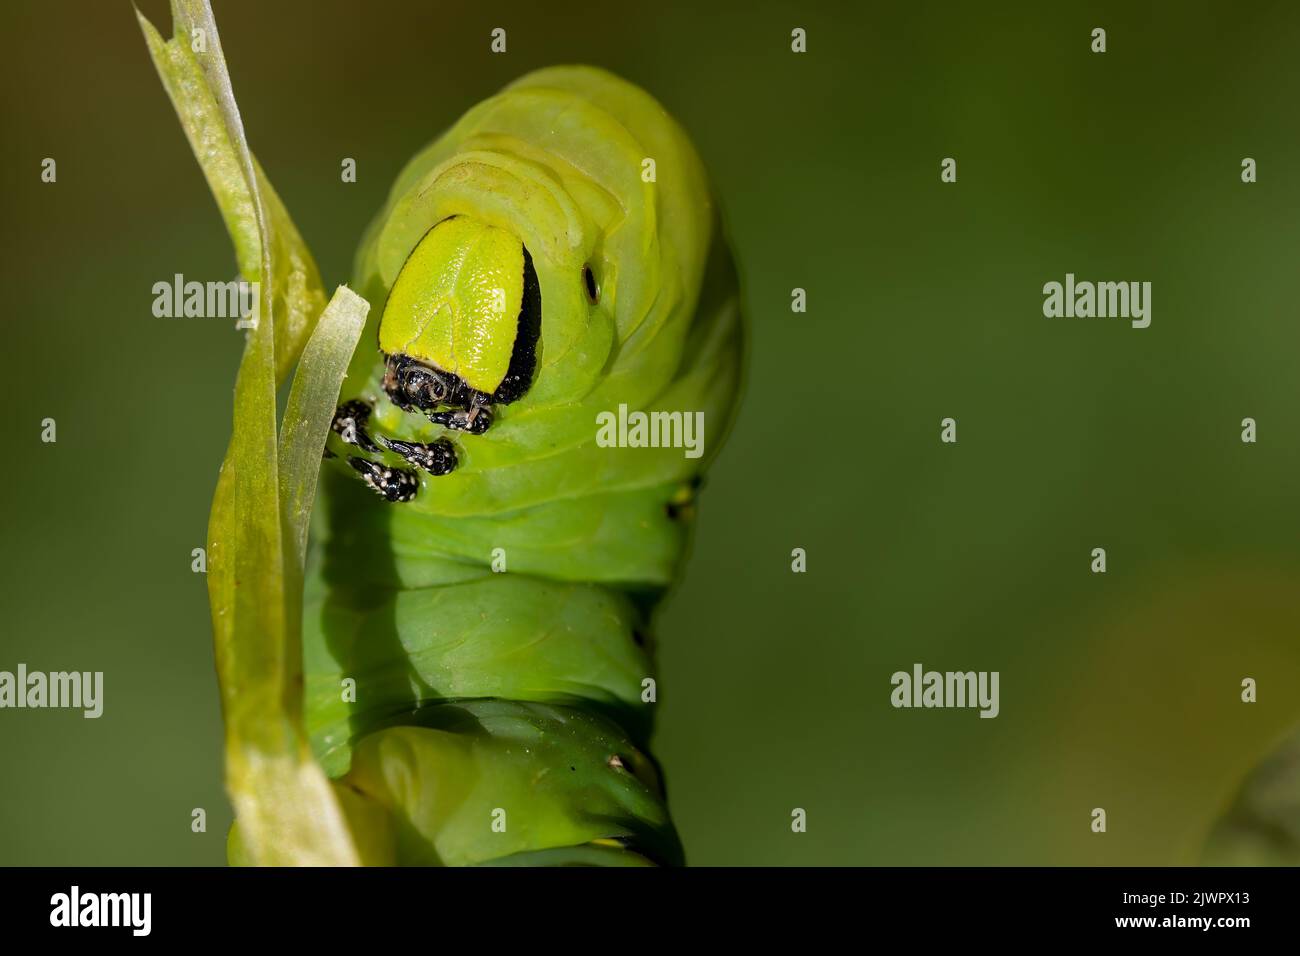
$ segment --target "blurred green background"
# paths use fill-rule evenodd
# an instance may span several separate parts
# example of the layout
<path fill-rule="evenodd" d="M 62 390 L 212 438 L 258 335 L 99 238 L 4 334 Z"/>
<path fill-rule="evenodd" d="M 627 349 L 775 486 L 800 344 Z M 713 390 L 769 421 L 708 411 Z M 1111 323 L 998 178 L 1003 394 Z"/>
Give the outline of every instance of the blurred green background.
<path fill-rule="evenodd" d="M 1168 864 L 1193 862 L 1204 833 L 1244 772 L 1300 715 L 1300 455 L 1295 276 L 1300 247 L 1300 8 L 1287 3 L 981 4 L 656 3 L 586 9 L 579 3 L 374 2 L 215 3 L 219 27 L 250 142 L 317 256 L 328 286 L 348 278 L 353 247 L 404 161 L 469 106 L 532 67 L 574 60 L 605 65 L 650 89 L 692 132 L 728 215 L 752 321 L 752 364 L 742 416 L 707 486 L 688 576 L 658 624 L 662 669 L 657 747 L 690 861 L 697 864 Z M 0 668 L 104 670 L 105 714 L 95 722 L 68 711 L 0 711 L 0 864 L 222 864 L 229 813 L 221 788 L 220 724 L 203 578 L 190 572 L 226 441 L 241 335 L 223 320 L 153 318 L 151 285 L 162 279 L 232 279 L 235 261 L 214 204 L 151 65 L 129 3 L 6 2 L 3 8 L 3 279 L 7 367 Z M 983 721 L 972 711 L 891 709 L 889 676 L 912 666 L 1001 671 L 1001 716 Z M 1083 279 L 1152 281 L 1153 324 L 1043 318 L 1041 286 L 1069 271 Z M 507 28 L 508 54 L 489 54 L 489 31 Z M 1107 548 L 1109 573 L 1089 573 L 1091 548 Z M 958 445 L 938 441 L 944 416 L 958 419 Z M 1242 677 L 1259 681 L 1259 703 L 1239 702 Z M 1259 421 L 1258 445 L 1238 440 L 1244 416 Z M 1107 808 L 1109 833 L 1090 833 L 1090 810 Z M 359 182 L 340 183 L 341 158 L 357 159 Z M 791 548 L 808 550 L 807 574 L 790 573 Z M 1094 26 L 1108 29 L 1108 53 L 1089 52 Z M 1244 156 L 1258 160 L 1258 184 L 1239 181 Z M 58 444 L 40 443 L 42 418 L 57 419 Z M 957 158 L 958 183 L 941 184 L 938 164 Z M 808 53 L 789 52 L 794 26 L 808 30 Z M 808 289 L 808 313 L 791 314 L 793 287 Z M 169 35 L 164 2 L 140 6 Z M 40 183 L 42 158 L 57 159 L 57 184 Z M 207 833 L 190 832 L 193 807 L 208 809 Z M 793 807 L 807 809 L 808 833 L 790 832 Z"/>

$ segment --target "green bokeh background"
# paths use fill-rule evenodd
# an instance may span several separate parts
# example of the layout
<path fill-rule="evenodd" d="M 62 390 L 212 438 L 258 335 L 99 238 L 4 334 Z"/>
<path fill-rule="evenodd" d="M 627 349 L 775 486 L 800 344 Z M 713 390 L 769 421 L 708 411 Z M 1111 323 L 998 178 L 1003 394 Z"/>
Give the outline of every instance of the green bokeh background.
<path fill-rule="evenodd" d="M 716 183 L 741 265 L 753 332 L 749 386 L 740 420 L 707 486 L 688 576 L 661 619 L 660 755 L 689 859 L 696 864 L 1169 864 L 1193 862 L 1204 832 L 1247 768 L 1300 716 L 1300 455 L 1295 276 L 1300 254 L 1300 7 L 1281 3 L 1032 4 L 1016 10 L 964 4 L 656 3 L 588 11 L 575 3 L 217 2 L 216 16 L 251 144 L 318 257 L 327 285 L 347 280 L 354 245 L 404 160 L 472 104 L 532 67 L 571 60 L 602 64 L 649 88 L 691 131 Z M 221 864 L 230 813 L 221 790 L 220 725 L 203 578 L 190 572 L 225 444 L 241 336 L 222 320 L 153 318 L 151 285 L 172 276 L 229 280 L 236 268 L 219 216 L 150 63 L 128 2 L 17 2 L 0 10 L 3 121 L 5 420 L 0 668 L 104 670 L 105 714 L 96 722 L 69 711 L 0 711 L 0 864 Z M 1001 715 L 891 709 L 889 676 L 919 661 L 930 668 L 1001 671 Z M 1069 271 L 1083 279 L 1152 281 L 1153 324 L 1043 318 L 1041 286 Z M 958 419 L 958 445 L 938 442 L 942 417 Z M 509 53 L 490 55 L 488 32 L 506 27 Z M 1243 676 L 1259 680 L 1259 703 L 1238 701 Z M 1108 549 L 1108 574 L 1089 573 L 1091 548 Z M 1258 445 L 1238 440 L 1243 416 L 1259 421 Z M 789 52 L 792 27 L 808 30 L 808 54 Z M 1240 183 L 1243 156 L 1259 161 L 1259 183 Z M 1108 53 L 1089 52 L 1092 27 L 1108 29 Z M 1092 835 L 1089 812 L 1106 807 L 1110 831 Z M 940 183 L 939 161 L 958 159 L 958 183 Z M 357 159 L 359 182 L 340 183 L 341 158 Z M 807 574 L 790 573 L 791 548 L 808 550 Z M 42 418 L 57 419 L 58 444 L 40 443 Z M 808 313 L 790 312 L 794 286 L 808 289 Z M 58 183 L 40 183 L 40 161 L 57 159 Z M 808 833 L 790 832 L 792 808 L 807 809 Z M 208 809 L 207 833 L 190 832 L 193 807 Z M 169 34 L 164 3 L 141 6 Z"/>

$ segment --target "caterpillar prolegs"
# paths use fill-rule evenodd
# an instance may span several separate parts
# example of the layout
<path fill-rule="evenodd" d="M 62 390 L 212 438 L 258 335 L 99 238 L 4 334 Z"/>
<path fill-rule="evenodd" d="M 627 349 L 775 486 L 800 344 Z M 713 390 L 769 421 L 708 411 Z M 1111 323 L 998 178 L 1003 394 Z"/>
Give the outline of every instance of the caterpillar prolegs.
<path fill-rule="evenodd" d="M 336 786 L 364 861 L 404 864 L 681 862 L 656 765 L 646 754 L 655 696 L 651 614 L 682 566 L 700 475 L 727 432 L 739 385 L 742 343 L 736 274 L 718 226 L 702 165 L 686 135 L 651 96 L 605 70 L 563 66 L 529 74 L 474 108 L 405 167 L 359 250 L 353 287 L 373 306 L 342 391 L 327 451 L 304 598 L 305 719 L 313 751 Z M 670 440 L 646 448 L 597 442 L 598 417 L 622 407 L 647 412 L 671 434 L 686 415 L 706 424 L 704 454 L 692 458 Z"/>

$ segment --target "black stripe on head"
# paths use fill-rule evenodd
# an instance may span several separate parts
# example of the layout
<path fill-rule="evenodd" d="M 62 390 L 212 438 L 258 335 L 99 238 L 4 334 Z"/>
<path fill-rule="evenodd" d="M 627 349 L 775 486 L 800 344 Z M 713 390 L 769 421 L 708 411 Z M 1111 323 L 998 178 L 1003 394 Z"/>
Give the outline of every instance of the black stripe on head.
<path fill-rule="evenodd" d="M 493 394 L 492 403 L 507 404 L 515 401 L 524 396 L 531 386 L 536 366 L 536 347 L 540 337 L 541 313 L 541 300 L 540 287 L 531 256 L 527 248 L 523 246 L 524 266 L 522 302 L 510 363 L 505 376 Z"/>

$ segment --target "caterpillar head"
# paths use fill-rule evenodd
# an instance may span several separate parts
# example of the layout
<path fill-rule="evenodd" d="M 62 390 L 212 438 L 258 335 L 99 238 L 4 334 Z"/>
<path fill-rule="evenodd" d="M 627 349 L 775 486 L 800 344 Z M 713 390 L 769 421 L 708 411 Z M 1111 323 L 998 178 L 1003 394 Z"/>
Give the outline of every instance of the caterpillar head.
<path fill-rule="evenodd" d="M 490 406 L 514 402 L 527 392 L 533 380 L 541 319 L 540 288 L 531 256 L 519 238 L 506 230 L 459 215 L 439 222 L 425 234 L 403 265 L 389 295 L 379 326 L 379 347 L 385 358 L 384 390 L 398 408 L 428 411 L 434 420 L 480 434 L 491 422 Z"/>

